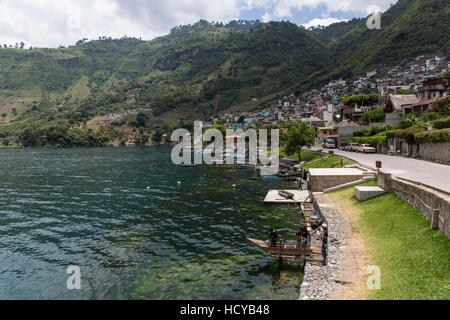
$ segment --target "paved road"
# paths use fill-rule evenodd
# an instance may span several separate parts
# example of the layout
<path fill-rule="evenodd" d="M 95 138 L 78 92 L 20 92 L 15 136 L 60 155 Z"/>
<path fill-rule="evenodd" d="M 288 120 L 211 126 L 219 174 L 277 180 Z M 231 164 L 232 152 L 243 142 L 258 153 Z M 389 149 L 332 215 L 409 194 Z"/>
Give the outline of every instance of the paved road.
<path fill-rule="evenodd" d="M 426 161 L 409 158 L 376 154 L 365 154 L 335 150 L 336 155 L 342 155 L 365 165 L 375 168 L 375 162 L 379 160 L 382 161 L 383 171 L 388 172 L 395 176 L 417 182 L 448 192 L 450 192 L 450 166 L 438 164 Z"/>

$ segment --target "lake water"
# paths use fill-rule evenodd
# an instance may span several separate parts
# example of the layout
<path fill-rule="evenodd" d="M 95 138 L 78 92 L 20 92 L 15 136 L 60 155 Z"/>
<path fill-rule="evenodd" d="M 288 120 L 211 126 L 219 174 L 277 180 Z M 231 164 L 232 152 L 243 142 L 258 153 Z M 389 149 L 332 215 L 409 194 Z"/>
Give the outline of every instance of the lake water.
<path fill-rule="evenodd" d="M 280 270 L 276 261 L 246 241 L 247 237 L 267 239 L 269 227 L 288 229 L 293 236 L 301 218 L 298 207 L 264 206 L 263 200 L 268 190 L 294 186 L 275 179 L 258 179 L 254 170 L 207 166 L 191 168 L 176 167 L 170 162 L 170 147 L 151 147 L 145 148 L 43 149 L 0 149 L 0 299 L 297 299 L 302 278 L 300 264 L 286 262 Z M 66 283 L 68 277 L 67 268 L 73 265 L 81 268 L 81 290 L 68 290 Z"/>

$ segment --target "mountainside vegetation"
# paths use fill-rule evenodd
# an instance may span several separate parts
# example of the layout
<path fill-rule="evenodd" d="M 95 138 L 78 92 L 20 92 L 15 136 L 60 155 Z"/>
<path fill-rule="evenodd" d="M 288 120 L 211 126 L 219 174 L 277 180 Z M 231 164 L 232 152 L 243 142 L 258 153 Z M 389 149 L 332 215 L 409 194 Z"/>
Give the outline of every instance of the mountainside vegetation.
<path fill-rule="evenodd" d="M 48 136 L 47 128 L 55 126 L 62 132 L 86 129 L 90 120 L 107 115 L 126 116 L 143 112 L 149 119 L 142 135 L 161 137 L 161 132 L 171 127 L 182 126 L 194 119 L 202 119 L 213 114 L 223 113 L 233 107 L 247 111 L 270 102 L 285 94 L 298 93 L 337 78 L 350 78 L 373 67 L 397 62 L 402 59 L 428 53 L 448 53 L 450 39 L 449 35 L 450 5 L 446 0 L 401 0 L 382 15 L 382 30 L 368 30 L 365 19 L 356 19 L 322 28 L 307 29 L 288 22 L 233 21 L 227 24 L 209 22 L 202 20 L 193 25 L 175 27 L 168 35 L 149 41 L 126 37 L 119 39 L 101 37 L 94 41 L 81 40 L 67 48 L 0 49 L 0 137 L 15 137 L 22 142 L 26 127 L 39 136 Z"/>

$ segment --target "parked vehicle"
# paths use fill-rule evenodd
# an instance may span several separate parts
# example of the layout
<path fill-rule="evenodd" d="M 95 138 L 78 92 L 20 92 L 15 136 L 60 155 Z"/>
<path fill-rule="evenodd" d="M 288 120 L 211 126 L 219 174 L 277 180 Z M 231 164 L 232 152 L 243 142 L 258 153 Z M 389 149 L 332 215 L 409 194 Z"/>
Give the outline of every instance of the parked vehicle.
<path fill-rule="evenodd" d="M 351 143 L 347 146 L 346 151 L 352 152 L 356 152 L 356 149 L 361 145 L 358 143 Z"/>
<path fill-rule="evenodd" d="M 346 147 L 348 146 L 348 143 L 344 143 L 340 145 L 339 150 L 346 151 Z"/>
<path fill-rule="evenodd" d="M 357 153 L 358 152 L 363 153 L 375 153 L 377 152 L 376 148 L 375 148 L 368 144 L 363 144 L 356 148 Z"/>
<path fill-rule="evenodd" d="M 324 139 L 323 146 L 323 148 L 328 149 L 334 149 L 336 148 L 336 144 L 335 140 L 331 139 Z"/>

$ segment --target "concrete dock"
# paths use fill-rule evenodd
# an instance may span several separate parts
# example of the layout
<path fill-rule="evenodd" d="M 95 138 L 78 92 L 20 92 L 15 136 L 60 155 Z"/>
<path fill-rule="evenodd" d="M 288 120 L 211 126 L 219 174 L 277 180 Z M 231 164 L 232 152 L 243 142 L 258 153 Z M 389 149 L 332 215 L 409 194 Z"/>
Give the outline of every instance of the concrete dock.
<path fill-rule="evenodd" d="M 273 204 L 299 204 L 307 202 L 312 202 L 312 198 L 310 196 L 310 192 L 307 190 L 304 191 L 300 190 L 270 190 L 266 197 L 264 201 L 264 203 Z M 285 191 L 294 194 L 294 198 L 293 199 L 289 199 L 285 198 L 280 195 L 279 196 L 279 191 Z"/>
<path fill-rule="evenodd" d="M 310 189 L 314 192 L 322 192 L 327 189 L 363 179 L 365 177 L 369 177 L 368 173 L 356 168 L 336 168 L 334 169 L 310 169 L 310 179 L 309 177 Z"/>

